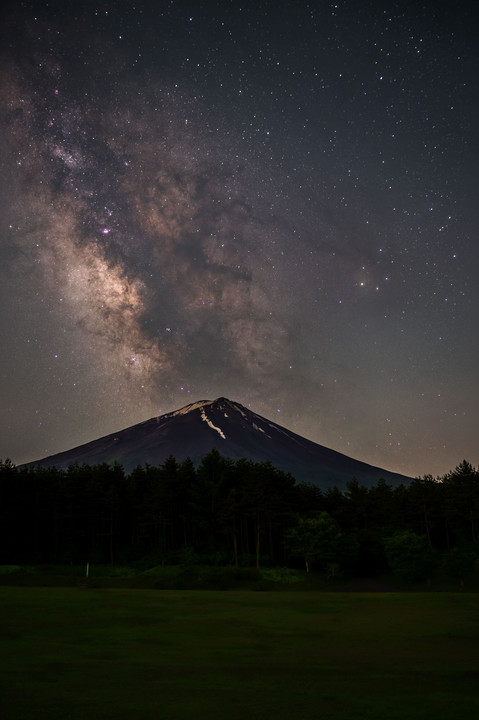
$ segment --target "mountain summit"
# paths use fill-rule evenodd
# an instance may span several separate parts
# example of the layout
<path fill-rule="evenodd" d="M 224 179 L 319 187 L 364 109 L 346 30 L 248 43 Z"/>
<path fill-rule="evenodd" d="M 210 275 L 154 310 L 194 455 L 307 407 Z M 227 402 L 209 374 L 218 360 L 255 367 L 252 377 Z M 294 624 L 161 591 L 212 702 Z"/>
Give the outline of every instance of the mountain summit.
<path fill-rule="evenodd" d="M 97 464 L 119 462 L 128 473 L 138 465 L 160 466 L 170 454 L 180 462 L 188 457 L 196 464 L 214 447 L 224 456 L 235 460 L 247 458 L 257 462 L 268 461 L 281 470 L 291 473 L 298 482 L 308 482 L 323 488 L 334 486 L 341 488 L 354 477 L 362 484 L 372 485 L 382 478 L 391 485 L 410 482 L 410 478 L 366 464 L 306 439 L 257 414 L 236 402 L 220 397 L 213 401 L 207 400 L 199 401 L 72 449 L 28 464 L 34 466 L 65 468 L 75 463 Z"/>

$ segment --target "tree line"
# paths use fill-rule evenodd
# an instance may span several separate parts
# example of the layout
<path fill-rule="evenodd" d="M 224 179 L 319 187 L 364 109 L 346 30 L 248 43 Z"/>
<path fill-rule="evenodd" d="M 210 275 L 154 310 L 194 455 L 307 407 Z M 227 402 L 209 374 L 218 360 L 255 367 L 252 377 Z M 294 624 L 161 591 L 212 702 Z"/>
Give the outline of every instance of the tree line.
<path fill-rule="evenodd" d="M 0 564 L 78 563 L 135 563 L 145 566 L 191 562 L 218 565 L 304 567 L 363 576 L 395 571 L 414 577 L 428 574 L 439 564 L 460 577 L 473 567 L 479 554 L 479 472 L 466 461 L 439 479 L 428 475 L 412 480 L 409 484 L 392 487 L 382 480 L 369 487 L 352 478 L 343 492 L 334 486 L 324 491 L 312 485 L 296 483 L 293 477 L 267 462 L 227 459 L 212 449 L 196 468 L 190 459 L 178 463 L 171 455 L 160 467 L 140 466 L 127 475 L 119 464 L 73 465 L 66 470 L 51 468 L 16 468 L 10 461 L 0 462 Z"/>

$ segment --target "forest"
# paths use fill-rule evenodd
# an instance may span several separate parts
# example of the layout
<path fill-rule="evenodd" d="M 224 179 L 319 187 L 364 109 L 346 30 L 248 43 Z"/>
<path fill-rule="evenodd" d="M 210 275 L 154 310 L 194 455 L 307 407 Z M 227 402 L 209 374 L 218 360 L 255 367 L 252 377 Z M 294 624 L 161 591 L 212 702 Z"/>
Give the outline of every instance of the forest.
<path fill-rule="evenodd" d="M 448 575 L 461 578 L 474 570 L 479 556 L 479 471 L 465 460 L 443 477 L 425 476 L 394 488 L 381 480 L 368 488 L 352 478 L 343 492 L 334 487 L 323 491 L 312 485 L 296 483 L 293 477 L 267 462 L 231 461 L 212 449 L 196 468 L 190 459 L 178 463 L 171 455 L 160 467 L 140 466 L 127 475 L 120 465 L 71 465 L 66 471 L 53 468 L 17 468 L 8 460 L 0 463 L 0 564 L 75 563 L 128 564 L 146 568 L 158 565 L 189 563 L 243 567 L 283 567 L 311 569 L 332 575 L 371 576 L 394 572 L 414 580 L 427 578 L 439 568 Z"/>

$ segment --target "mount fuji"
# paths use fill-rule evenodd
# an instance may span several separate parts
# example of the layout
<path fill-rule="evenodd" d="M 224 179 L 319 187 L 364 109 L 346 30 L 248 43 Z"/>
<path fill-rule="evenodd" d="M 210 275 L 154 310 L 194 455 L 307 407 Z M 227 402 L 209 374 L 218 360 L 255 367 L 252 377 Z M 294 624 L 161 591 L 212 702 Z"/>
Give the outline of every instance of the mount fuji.
<path fill-rule="evenodd" d="M 127 473 L 139 465 L 160 466 L 170 454 L 179 462 L 189 457 L 197 465 L 207 453 L 216 448 L 222 456 L 236 460 L 245 457 L 256 462 L 269 461 L 277 468 L 290 473 L 299 482 L 308 482 L 324 489 L 333 486 L 343 489 L 348 481 L 355 477 L 361 484 L 371 485 L 382 479 L 392 486 L 409 483 L 411 478 L 369 465 L 311 441 L 257 414 L 236 402 L 220 397 L 213 401 L 207 400 L 200 401 L 66 451 L 24 465 L 24 467 L 56 467 L 62 470 L 75 463 L 92 465 L 119 462 Z"/>

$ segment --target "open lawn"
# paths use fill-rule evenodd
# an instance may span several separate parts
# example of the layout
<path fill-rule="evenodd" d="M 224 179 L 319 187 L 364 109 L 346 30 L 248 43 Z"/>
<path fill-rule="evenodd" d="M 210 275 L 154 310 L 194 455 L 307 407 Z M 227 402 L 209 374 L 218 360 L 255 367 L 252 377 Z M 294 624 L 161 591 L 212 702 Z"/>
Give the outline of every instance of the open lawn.
<path fill-rule="evenodd" d="M 305 720 L 323 718 L 330 720 L 410 720 L 430 718 L 437 720 L 466 720 L 479 717 L 479 595 L 472 593 L 352 593 L 142 590 L 74 588 L 0 587 L 0 715 L 3 720 L 188 720 Z"/>

